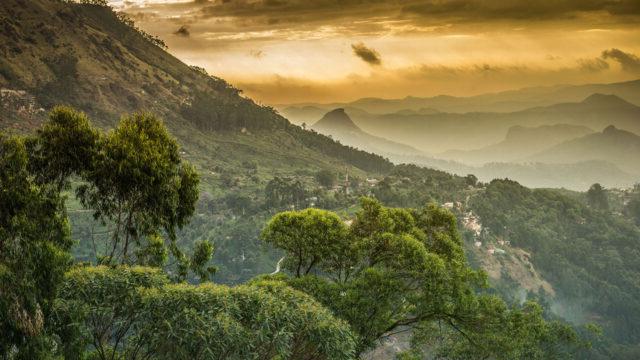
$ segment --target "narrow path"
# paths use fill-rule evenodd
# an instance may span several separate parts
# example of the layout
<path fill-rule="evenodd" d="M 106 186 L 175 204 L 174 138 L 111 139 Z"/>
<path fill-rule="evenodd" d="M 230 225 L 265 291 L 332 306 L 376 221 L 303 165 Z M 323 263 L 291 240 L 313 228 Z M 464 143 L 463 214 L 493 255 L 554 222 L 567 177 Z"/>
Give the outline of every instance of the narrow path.
<path fill-rule="evenodd" d="M 285 257 L 283 257 L 277 262 L 275 271 L 270 274 L 270 275 L 274 275 L 280 272 L 281 268 L 281 264 Z"/>

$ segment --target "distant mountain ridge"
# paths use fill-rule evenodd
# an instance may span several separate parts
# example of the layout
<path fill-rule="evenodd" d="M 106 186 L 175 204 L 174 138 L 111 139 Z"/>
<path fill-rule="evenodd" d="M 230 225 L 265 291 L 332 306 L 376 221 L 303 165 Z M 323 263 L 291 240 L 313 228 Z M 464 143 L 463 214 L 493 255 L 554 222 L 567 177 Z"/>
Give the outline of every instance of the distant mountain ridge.
<path fill-rule="evenodd" d="M 564 124 L 587 127 L 593 129 L 601 129 L 612 124 L 617 127 L 640 134 L 640 108 L 618 97 L 611 95 L 591 95 L 579 102 L 554 104 L 549 106 L 537 107 L 510 113 L 440 113 L 421 115 L 399 115 L 398 113 L 381 115 L 364 115 L 360 113 L 354 113 L 351 118 L 362 130 L 376 136 L 382 136 L 390 140 L 407 144 L 427 153 L 441 153 L 448 150 L 474 150 L 498 143 L 504 139 L 509 129 L 514 126 L 535 127 L 550 125 Z"/>
<path fill-rule="evenodd" d="M 570 158 L 572 162 L 591 160 L 596 160 L 607 161 L 616 165 L 624 171 L 640 176 L 640 136 L 625 130 L 618 129 L 612 125 L 607 127 L 601 132 L 588 135 L 561 143 L 544 151 L 526 158 L 525 161 L 535 161 L 553 164 L 560 163 L 566 163 Z"/>
<path fill-rule="evenodd" d="M 430 108 L 442 112 L 458 113 L 475 112 L 512 112 L 519 111 L 534 107 L 547 106 L 558 103 L 577 102 L 592 94 L 597 93 L 615 95 L 640 107 L 640 79 L 629 81 L 605 84 L 563 85 L 525 88 L 494 93 L 490 93 L 467 97 L 459 97 L 447 95 L 441 95 L 430 97 L 417 97 L 409 96 L 399 99 L 363 98 L 352 102 L 323 104 L 317 103 L 309 103 L 282 105 L 275 106 L 286 116 L 293 115 L 291 120 L 295 121 L 304 116 L 304 108 L 309 109 L 313 108 L 325 110 L 342 107 L 356 107 L 373 114 L 386 114 L 406 110 L 417 110 L 423 108 Z"/>
<path fill-rule="evenodd" d="M 312 125 L 312 128 L 320 132 L 327 131 L 339 131 L 356 132 L 361 130 L 351 119 L 346 113 L 344 108 L 339 108 L 331 111 L 325 114 L 322 118 Z"/>
<path fill-rule="evenodd" d="M 518 125 L 509 128 L 504 140 L 498 143 L 474 150 L 452 150 L 442 153 L 436 155 L 437 157 L 461 162 L 473 165 L 481 165 L 486 163 L 499 162 L 511 162 L 547 149 L 564 141 L 569 140 L 593 133 L 593 130 L 585 126 L 562 124 L 555 125 L 545 125 L 537 127 L 527 127 Z"/>

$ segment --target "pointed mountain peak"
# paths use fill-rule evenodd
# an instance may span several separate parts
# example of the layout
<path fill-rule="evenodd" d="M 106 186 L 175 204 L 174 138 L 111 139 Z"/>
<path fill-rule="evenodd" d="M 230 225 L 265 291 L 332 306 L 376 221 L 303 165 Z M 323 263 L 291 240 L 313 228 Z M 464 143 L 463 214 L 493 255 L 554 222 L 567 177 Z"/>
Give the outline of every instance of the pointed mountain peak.
<path fill-rule="evenodd" d="M 325 114 L 319 121 L 315 123 L 312 127 L 317 130 L 325 130 L 360 131 L 360 128 L 354 123 L 346 112 L 344 108 L 337 108 Z"/>
<path fill-rule="evenodd" d="M 594 93 L 582 101 L 583 104 L 586 104 L 598 106 L 634 106 L 634 105 L 619 97 L 615 95 L 609 94 Z"/>
<path fill-rule="evenodd" d="M 621 142 L 632 141 L 638 143 L 640 146 L 640 137 L 634 133 L 618 128 L 613 125 L 609 125 L 603 130 L 601 135 L 602 137 L 611 139 L 617 142 Z"/>

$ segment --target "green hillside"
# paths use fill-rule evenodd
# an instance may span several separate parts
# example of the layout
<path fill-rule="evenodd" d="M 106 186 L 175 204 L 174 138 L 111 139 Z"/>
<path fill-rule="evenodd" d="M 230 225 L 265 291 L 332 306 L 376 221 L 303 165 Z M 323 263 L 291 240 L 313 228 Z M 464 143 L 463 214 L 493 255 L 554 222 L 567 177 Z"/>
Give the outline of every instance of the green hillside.
<path fill-rule="evenodd" d="M 206 165 L 235 167 L 234 159 L 265 161 L 270 168 L 279 167 L 285 172 L 303 161 L 313 168 L 350 166 L 356 171 L 384 172 L 389 170 L 390 164 L 380 157 L 346 148 L 325 137 L 306 132 L 295 126 L 269 108 L 257 105 L 223 80 L 206 74 L 204 70 L 188 66 L 166 52 L 161 43 L 140 30 L 107 7 L 95 5 L 73 5 L 51 0 L 20 1 L 11 0 L 0 3 L 0 16 L 6 21 L 0 32 L 0 86 L 3 90 L 2 97 L 3 112 L 0 116 L 1 127 L 27 132 L 44 119 L 47 109 L 56 104 L 64 103 L 84 111 L 104 127 L 111 127 L 121 114 L 145 109 L 162 117 L 188 153 L 197 159 L 211 159 L 210 154 L 222 151 L 228 156 L 215 157 L 220 163 Z"/>
<path fill-rule="evenodd" d="M 6 274 L 31 265 L 28 272 L 16 271 L 16 278 L 31 276 L 60 284 L 58 295 L 47 282 L 47 311 L 57 316 L 47 329 L 57 332 L 45 345 L 71 357 L 94 347 L 95 358 L 129 358 L 117 349 L 126 334 L 131 343 L 150 341 L 154 359 L 196 358 L 203 346 L 223 358 L 228 350 L 233 359 L 349 359 L 386 341 L 389 332 L 412 330 L 423 344 L 407 356 L 430 356 L 435 351 L 456 358 L 526 359 L 531 358 L 631 358 L 638 352 L 638 228 L 631 220 L 630 194 L 623 193 L 611 209 L 594 209 L 585 194 L 552 190 L 530 190 L 510 180 L 478 181 L 473 168 L 458 164 L 458 175 L 415 165 L 395 165 L 381 156 L 347 146 L 327 136 L 293 125 L 273 109 L 255 103 L 227 82 L 181 62 L 164 49 L 162 41 L 136 28 L 134 23 L 105 6 L 49 0 L 7 0 L 0 2 L 0 131 L 0 182 L 13 192 L 0 191 L 0 235 L 10 234 L 19 246 L 0 256 L 0 296 L 19 282 Z M 152 213 L 128 217 L 141 223 L 152 255 L 160 224 L 170 229 L 171 243 L 195 256 L 204 251 L 205 264 L 217 267 L 212 283 L 194 287 L 185 283 L 203 281 L 201 274 L 180 277 L 182 262 L 171 262 L 165 269 L 79 266 L 64 274 L 72 261 L 95 264 L 115 230 L 95 208 L 115 214 L 107 189 L 111 180 L 125 193 L 130 189 L 125 179 L 111 179 L 122 168 L 143 188 Z M 471 148 L 496 137 L 494 124 L 505 131 L 518 121 L 502 121 L 513 114 L 478 113 L 462 114 L 432 112 L 421 99 L 411 99 L 417 109 L 378 116 L 368 125 L 396 135 L 408 131 L 419 142 L 463 143 Z M 475 235 L 465 228 L 466 211 L 474 211 L 487 230 L 479 236 L 488 241 L 510 240 L 517 251 L 530 251 L 532 263 L 558 294 L 528 293 L 516 300 L 510 274 L 489 289 L 473 255 Z M 60 159 L 46 153 L 46 135 L 63 135 L 64 141 L 83 141 L 51 125 L 43 135 L 41 126 L 55 104 L 67 104 L 87 113 L 88 119 L 69 110 L 61 111 L 79 122 L 88 150 L 78 156 L 85 167 L 54 167 Z M 551 113 L 577 121 L 587 112 L 595 114 L 590 125 L 616 113 L 619 121 L 631 121 L 640 109 L 612 98 L 592 97 L 586 102 L 517 112 L 518 119 L 535 125 Z M 43 326 L 37 302 L 32 307 L 34 318 L 24 317 L 14 299 L 0 297 L 0 309 L 28 326 L 13 326 L 11 339 L 0 337 L 0 350 L 10 355 L 31 329 Z M 607 163 L 587 162 L 561 170 L 573 175 L 600 165 L 616 179 L 627 175 Z M 592 322 L 604 328 L 604 336 L 594 341 L 595 352 L 574 331 L 589 341 L 593 335 L 582 326 Z M 81 322 L 74 310 L 87 311 L 88 305 L 98 306 L 100 316 Z M 69 187 L 38 181 L 58 175 L 49 166 L 69 177 Z M 356 120 L 349 128 L 355 132 L 363 127 L 366 141 L 380 141 Z M 200 176 L 199 186 L 182 176 L 192 165 Z M 147 125 L 154 136 L 151 147 L 136 121 Z M 119 227 L 117 231 L 140 240 L 139 229 Z M 443 126 L 426 137 L 417 131 L 434 125 Z M 109 321 L 106 332 L 89 334 L 86 328 L 99 327 Z M 189 202 L 181 192 L 183 183 L 192 184 Z M 16 216 L 6 211 L 24 202 L 36 209 L 20 206 Z M 33 135 L 25 140 L 6 137 L 4 133 Z M 560 171 L 549 165 L 541 177 Z M 63 146 L 62 152 L 75 161 L 76 155 Z M 507 303 L 492 295 L 506 295 Z M 145 115 L 127 116 L 143 109 Z M 153 266 L 155 257 L 141 265 Z M 540 300 L 540 306 L 523 300 Z M 400 116 L 403 124 L 390 122 Z M 40 358 L 33 353 L 22 358 Z"/>
<path fill-rule="evenodd" d="M 630 359 L 640 351 L 637 347 L 640 331 L 638 327 L 640 310 L 640 286 L 637 281 L 640 270 L 638 252 L 640 229 L 610 212 L 588 206 L 584 197 L 573 198 L 555 190 L 531 190 L 511 181 L 496 180 L 487 186 L 486 190 L 471 200 L 471 208 L 483 219 L 483 224 L 493 236 L 510 241 L 512 246 L 521 247 L 531 252 L 531 261 L 555 288 L 558 295 L 550 302 L 551 308 L 576 322 L 596 321 L 605 327 L 605 333 L 624 346 L 618 346 L 618 353 L 612 352 L 615 347 L 606 348 L 611 344 L 599 344 L 604 348 L 602 358 L 619 358 Z M 625 351 L 625 346 L 635 349 Z"/>

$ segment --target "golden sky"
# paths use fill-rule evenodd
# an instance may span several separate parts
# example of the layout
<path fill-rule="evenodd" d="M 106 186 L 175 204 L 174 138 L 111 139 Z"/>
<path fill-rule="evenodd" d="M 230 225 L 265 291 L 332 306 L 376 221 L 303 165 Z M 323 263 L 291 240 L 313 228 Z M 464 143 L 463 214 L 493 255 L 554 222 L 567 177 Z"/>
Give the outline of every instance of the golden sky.
<path fill-rule="evenodd" d="M 400 98 L 407 96 L 430 96 L 444 94 L 463 96 L 530 86 L 622 81 L 640 78 L 640 0 L 390 0 L 112 0 L 113 7 L 128 13 L 141 28 L 165 40 L 170 52 L 188 64 L 204 67 L 209 73 L 225 79 L 259 102 L 267 104 L 348 101 L 364 97 Z"/>

